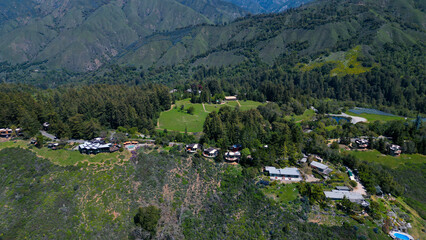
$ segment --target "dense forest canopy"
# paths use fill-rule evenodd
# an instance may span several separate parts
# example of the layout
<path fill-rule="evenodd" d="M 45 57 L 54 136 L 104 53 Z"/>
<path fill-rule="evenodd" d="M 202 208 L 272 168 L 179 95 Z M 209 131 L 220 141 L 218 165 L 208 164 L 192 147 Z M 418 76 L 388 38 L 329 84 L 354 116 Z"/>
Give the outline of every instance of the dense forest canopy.
<path fill-rule="evenodd" d="M 120 126 L 131 127 L 136 127 L 142 132 L 152 131 L 155 126 L 155 121 L 158 117 L 160 112 L 170 108 L 171 101 L 168 89 L 164 86 L 152 84 L 139 86 L 97 85 L 43 90 L 27 86 L 1 84 L 1 90 L 0 101 L 2 105 L 0 121 L 0 126 L 11 127 L 21 127 L 30 137 L 37 133 L 42 123 L 46 122 L 50 123 L 50 131 L 60 138 L 92 138 L 103 129 L 116 129 Z"/>

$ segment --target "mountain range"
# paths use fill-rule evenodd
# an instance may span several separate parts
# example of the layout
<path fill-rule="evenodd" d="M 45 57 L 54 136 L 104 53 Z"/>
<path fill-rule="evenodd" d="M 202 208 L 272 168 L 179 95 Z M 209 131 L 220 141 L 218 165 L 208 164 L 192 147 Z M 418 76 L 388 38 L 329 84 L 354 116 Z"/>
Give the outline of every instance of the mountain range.
<path fill-rule="evenodd" d="M 251 13 L 274 13 L 281 12 L 290 8 L 293 8 L 298 7 L 304 4 L 313 1 L 311 0 L 224 0 L 230 2 L 242 8 Z"/>
<path fill-rule="evenodd" d="M 110 64 L 130 65 L 145 68 L 159 66 L 170 66 L 183 63 L 193 65 L 220 66 L 240 63 L 254 56 L 259 57 L 263 62 L 271 64 L 279 57 L 295 51 L 299 54 L 313 57 L 324 52 L 347 50 L 349 46 L 363 45 L 366 50 L 384 46 L 387 42 L 406 45 L 418 43 L 424 44 L 426 21 L 424 2 L 417 0 L 346 0 L 342 1 L 322 0 L 277 14 L 269 14 L 245 16 L 249 12 L 280 11 L 279 6 L 303 3 L 299 1 L 246 1 L 228 0 L 233 3 L 217 0 L 100 0 L 95 1 L 21 0 L 0 3 L 0 61 L 2 65 L 0 72 L 11 72 L 23 67 L 35 70 L 63 69 L 73 72 L 93 71 Z M 254 2 L 258 7 L 249 7 Z"/>

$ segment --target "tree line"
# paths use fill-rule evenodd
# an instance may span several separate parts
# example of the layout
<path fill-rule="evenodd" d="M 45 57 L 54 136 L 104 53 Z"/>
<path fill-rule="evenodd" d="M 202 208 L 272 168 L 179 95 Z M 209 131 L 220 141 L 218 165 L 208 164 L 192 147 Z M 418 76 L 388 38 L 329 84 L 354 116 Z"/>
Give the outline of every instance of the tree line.
<path fill-rule="evenodd" d="M 49 131 L 61 138 L 91 139 L 102 129 L 116 129 L 120 126 L 129 128 L 135 127 L 142 132 L 153 131 L 160 112 L 170 108 L 171 99 L 168 90 L 165 86 L 153 84 L 136 86 L 118 85 L 108 85 L 104 84 L 74 87 L 66 87 L 44 90 L 24 85 L 0 84 L 1 93 L 0 100 L 2 104 L 0 120 L 0 126 L 5 127 L 15 126 L 24 129 L 24 134 L 28 137 L 34 136 L 45 121 L 50 124 Z"/>

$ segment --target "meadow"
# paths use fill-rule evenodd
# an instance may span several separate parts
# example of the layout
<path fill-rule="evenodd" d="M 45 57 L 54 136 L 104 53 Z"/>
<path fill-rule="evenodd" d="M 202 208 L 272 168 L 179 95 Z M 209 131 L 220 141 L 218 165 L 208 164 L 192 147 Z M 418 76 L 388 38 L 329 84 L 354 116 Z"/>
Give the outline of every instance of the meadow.
<path fill-rule="evenodd" d="M 369 162 L 372 162 L 380 164 L 388 167 L 394 169 L 401 167 L 404 165 L 411 164 L 417 164 L 426 163 L 426 157 L 425 155 L 417 154 L 401 154 L 400 156 L 396 157 L 388 155 L 385 155 L 376 150 L 373 150 L 369 151 L 351 151 L 349 154 L 353 155 L 361 160 Z"/>
<path fill-rule="evenodd" d="M 346 111 L 345 113 L 352 116 L 362 117 L 366 119 L 367 119 L 368 122 L 381 121 L 383 122 L 397 120 L 405 120 L 405 118 L 400 116 L 392 115 L 370 114 L 372 113 L 361 113 L 357 114 L 351 111 Z"/>
<path fill-rule="evenodd" d="M 204 122 L 207 116 L 210 112 L 217 111 L 222 107 L 227 106 L 234 108 L 238 106 L 240 110 L 244 111 L 256 108 L 263 103 L 252 101 L 236 101 L 228 102 L 221 104 L 203 104 L 198 103 L 194 104 L 190 102 L 190 99 L 184 99 L 176 102 L 175 107 L 168 111 L 162 112 L 158 121 L 158 129 L 164 129 L 182 132 L 202 132 Z M 187 109 L 192 106 L 194 110 L 193 114 L 187 113 Z M 184 106 L 183 110 L 180 108 Z"/>
<path fill-rule="evenodd" d="M 296 115 L 286 116 L 285 118 L 286 120 L 290 120 L 294 119 L 295 122 L 298 122 L 307 120 L 311 120 L 315 115 L 315 111 L 311 109 L 307 109 L 302 115 Z"/>

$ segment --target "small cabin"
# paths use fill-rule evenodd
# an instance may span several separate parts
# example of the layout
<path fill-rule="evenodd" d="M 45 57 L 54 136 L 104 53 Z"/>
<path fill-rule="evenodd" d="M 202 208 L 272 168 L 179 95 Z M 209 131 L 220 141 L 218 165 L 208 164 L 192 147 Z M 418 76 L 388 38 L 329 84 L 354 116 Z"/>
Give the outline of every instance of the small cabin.
<path fill-rule="evenodd" d="M 327 175 L 331 172 L 332 172 L 332 168 L 331 170 L 327 165 L 314 161 L 312 161 L 310 165 L 311 167 L 312 168 L 318 171 L 319 173 Z"/>
<path fill-rule="evenodd" d="M 394 156 L 398 156 L 402 153 L 402 149 L 401 146 L 393 144 L 391 145 L 389 145 L 388 148 L 389 155 Z"/>
<path fill-rule="evenodd" d="M 193 143 L 195 144 L 189 144 L 185 146 L 185 151 L 186 149 L 187 153 L 194 153 L 198 150 L 200 149 L 201 151 L 201 145 L 197 143 Z"/>
<path fill-rule="evenodd" d="M 231 162 L 235 162 L 240 160 L 241 158 L 241 152 L 237 151 L 233 152 L 231 151 L 227 151 L 229 152 L 226 152 L 224 157 L 226 161 Z"/>
<path fill-rule="evenodd" d="M 208 149 L 204 149 L 203 154 L 204 157 L 213 158 L 217 157 L 218 153 L 219 153 L 217 149 L 213 148 L 206 148 Z"/>

